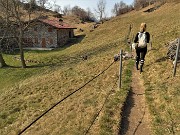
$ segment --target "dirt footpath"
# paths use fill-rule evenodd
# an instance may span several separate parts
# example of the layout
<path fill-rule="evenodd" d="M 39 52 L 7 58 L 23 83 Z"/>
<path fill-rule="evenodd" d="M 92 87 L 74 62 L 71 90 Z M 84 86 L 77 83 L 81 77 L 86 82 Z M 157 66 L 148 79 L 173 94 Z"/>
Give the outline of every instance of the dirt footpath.
<path fill-rule="evenodd" d="M 121 130 L 119 131 L 119 135 L 152 135 L 152 133 L 150 131 L 150 126 L 149 114 L 146 103 L 145 102 L 145 88 L 144 88 L 142 80 L 140 78 L 141 74 L 140 76 L 139 69 L 138 71 L 134 68 L 133 72 L 132 79 L 131 89 L 125 105 L 124 108 L 122 115 Z"/>

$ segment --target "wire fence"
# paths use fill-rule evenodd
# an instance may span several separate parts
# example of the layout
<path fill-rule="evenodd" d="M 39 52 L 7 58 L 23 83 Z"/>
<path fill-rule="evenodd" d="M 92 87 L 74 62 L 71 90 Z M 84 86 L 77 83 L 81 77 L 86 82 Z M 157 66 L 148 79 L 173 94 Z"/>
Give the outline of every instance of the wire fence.
<path fill-rule="evenodd" d="M 19 135 L 23 134 L 26 130 L 27 130 L 33 125 L 40 119 L 49 112 L 62 102 L 76 93 L 81 90 L 87 85 L 104 73 L 118 60 L 115 60 L 109 64 L 106 68 L 97 75 L 95 76 L 80 87 L 75 90 L 57 102 L 49 108 L 43 113 L 34 120 L 20 131 L 18 134 Z M 122 76 L 122 55 L 123 51 L 121 49 L 119 55 L 117 59 L 120 61 L 119 68 L 119 77 L 115 82 L 112 88 L 107 94 L 103 103 L 101 107 L 98 111 L 88 127 L 84 134 L 88 134 L 92 127 L 94 125 L 97 118 L 99 116 L 103 109 L 110 95 L 114 89 L 118 81 L 119 84 L 118 85 L 120 89 L 122 85 L 121 82 L 123 81 L 121 80 Z M 178 44 L 177 48 L 176 57 L 175 61 L 174 66 L 173 76 L 177 75 L 176 74 L 177 60 L 178 56 L 180 53 L 180 37 L 178 40 Z M 126 42 L 130 45 L 131 49 L 131 53 L 132 51 L 132 44 L 129 37 L 132 29 L 132 25 L 130 25 L 128 35 L 126 37 Z M 37 63 L 41 63 L 44 64 L 44 63 L 39 61 L 27 60 L 27 62 Z M 78 58 L 85 60 L 87 59 L 87 56 L 83 56 Z M 77 57 L 72 57 L 65 59 L 66 61 L 70 59 L 77 59 Z M 88 54 L 89 55 L 93 55 L 95 53 L 94 51 Z M 151 45 L 150 47 L 152 50 L 152 40 L 150 44 Z M 115 45 L 113 46 L 117 46 L 117 42 L 113 44 Z M 14 58 L 18 60 L 20 59 L 16 57 L 15 57 Z M 135 133 L 137 129 L 135 129 L 134 133 Z M 145 115 L 143 115 L 142 120 L 144 116 Z M 110 47 L 112 47 L 111 45 Z M 106 47 L 105 49 L 107 49 Z M 99 51 L 98 49 L 97 51 Z M 118 80 L 119 78 L 119 82 Z M 134 39 L 134 36 L 133 37 Z"/>
<path fill-rule="evenodd" d="M 113 62 L 112 62 L 102 71 L 97 75 L 93 77 L 93 78 L 88 81 L 83 85 L 82 86 L 75 90 L 71 93 L 64 97 L 64 98 L 57 102 L 48 109 L 33 121 L 19 132 L 18 135 L 21 135 L 22 134 L 34 124 L 46 114 L 58 105 L 63 102 L 63 101 L 76 93 L 86 86 L 88 84 L 97 78 L 108 70 L 115 62 L 114 60 Z M 97 114 L 97 116 L 98 116 L 102 109 L 104 105 L 104 103 L 102 107 L 100 110 Z M 91 127 L 92 126 L 90 126 L 87 131 L 88 132 Z M 105 102 L 106 102 L 106 101 L 108 97 L 107 95 Z M 109 92 L 108 95 L 110 94 Z"/>
<path fill-rule="evenodd" d="M 99 116 L 105 105 L 105 104 L 107 101 L 110 95 L 114 89 L 117 83 L 118 79 L 119 78 L 117 78 L 111 90 L 108 92 L 104 101 L 101 108 L 100 109 L 96 114 L 90 125 L 87 129 L 85 133 L 85 135 L 88 134 L 92 126 L 94 125 L 97 118 Z"/>
<path fill-rule="evenodd" d="M 122 68 L 122 55 L 123 51 L 121 50 L 120 49 L 120 53 L 115 57 L 113 62 L 112 62 L 102 71 L 97 75 L 95 76 L 80 87 L 69 94 L 57 102 L 49 108 L 43 113 L 34 120 L 20 131 L 18 134 L 19 135 L 23 134 L 23 133 L 33 125 L 40 119 L 50 111 L 65 100 L 76 93 L 82 89 L 88 84 L 97 78 L 108 70 L 115 62 L 119 60 L 120 61 L 119 74 L 119 78 L 117 80 L 119 79 L 119 85 L 118 83 L 119 88 L 121 88 Z M 78 55 L 78 58 L 85 60 L 87 59 L 87 56 L 92 55 L 97 52 L 106 50 L 107 49 L 111 47 L 116 47 L 121 40 L 117 40 L 117 41 L 111 43 L 110 45 L 106 46 L 106 48 L 102 48 L 102 47 L 95 50 L 95 52 L 89 51 L 91 52 L 87 54 L 89 55 L 84 56 L 82 54 L 80 58 Z M 102 106 L 98 112 L 96 113 L 95 117 L 90 125 L 87 129 L 85 133 L 86 134 L 87 134 L 95 122 L 95 121 L 99 115 L 102 110 L 104 106 L 107 101 L 107 100 L 111 93 L 114 89 L 115 85 L 116 85 L 117 81 L 116 81 L 112 89 L 108 92 L 104 102 Z M 43 64 L 45 63 L 37 61 L 31 60 L 27 60 L 27 62 L 37 63 L 41 63 Z M 77 57 L 69 57 L 71 58 L 66 58 L 69 59 L 77 59 Z M 19 60 L 16 56 L 15 59 Z M 129 34 L 131 32 L 131 28 L 130 30 Z"/>

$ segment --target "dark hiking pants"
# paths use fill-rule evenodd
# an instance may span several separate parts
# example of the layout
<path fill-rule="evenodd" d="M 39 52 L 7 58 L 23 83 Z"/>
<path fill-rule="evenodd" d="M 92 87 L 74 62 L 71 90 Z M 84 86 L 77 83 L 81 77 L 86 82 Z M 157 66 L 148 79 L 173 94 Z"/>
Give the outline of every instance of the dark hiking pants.
<path fill-rule="evenodd" d="M 136 51 L 136 63 L 138 66 L 140 60 L 140 65 L 142 65 L 143 66 L 145 58 L 145 56 L 147 52 L 147 47 L 143 48 L 137 48 Z"/>

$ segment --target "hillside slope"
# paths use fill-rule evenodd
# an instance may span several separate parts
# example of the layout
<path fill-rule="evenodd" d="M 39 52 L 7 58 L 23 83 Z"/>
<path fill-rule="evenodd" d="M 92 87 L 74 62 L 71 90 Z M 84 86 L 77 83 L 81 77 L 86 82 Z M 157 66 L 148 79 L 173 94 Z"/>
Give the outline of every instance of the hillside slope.
<path fill-rule="evenodd" d="M 58 101 L 73 91 L 78 88 L 105 69 L 113 60 L 113 56 L 118 53 L 120 49 L 129 50 L 125 42 L 124 44 L 125 37 L 128 33 L 129 25 L 133 25 L 132 33 L 130 39 L 138 32 L 140 23 L 147 22 L 147 29 L 153 37 L 153 49 L 148 52 L 143 73 L 141 77 L 144 79 L 146 90 L 146 97 L 152 117 L 152 127 L 154 134 L 159 134 L 166 135 L 175 133 L 179 134 L 179 121 L 180 117 L 178 112 L 180 112 L 179 97 L 180 80 L 179 76 L 172 78 L 172 62 L 164 58 L 167 50 L 164 44 L 180 36 L 180 4 L 171 3 L 165 5 L 151 13 L 143 13 L 144 9 L 140 11 L 134 11 L 106 22 L 92 32 L 88 32 L 82 41 L 76 44 L 56 50 L 50 52 L 46 51 L 28 51 L 24 54 L 26 59 L 34 59 L 39 61 L 43 61 L 46 65 L 31 63 L 27 64 L 32 67 L 26 69 L 14 68 L 10 68 L 0 69 L 0 122 L 0 134 L 16 134 L 51 106 Z M 49 134 L 71 134 L 75 135 L 84 134 L 94 118 L 101 107 L 109 91 L 111 90 L 117 79 L 119 63 L 114 63 L 112 67 L 96 80 L 89 84 L 82 90 L 66 100 L 47 114 L 28 130 L 25 134 L 36 134 L 40 135 Z M 120 108 L 122 107 L 129 87 L 123 85 L 123 89 L 114 89 L 113 93 L 106 104 L 104 109 L 93 126 L 90 131 L 91 134 L 115 134 L 118 132 Z M 17 66 L 21 64 L 10 55 L 5 55 L 6 63 L 12 66 Z M 124 68 L 123 73 L 124 84 L 128 82 L 126 78 L 130 76 L 130 72 L 126 71 L 129 61 L 123 61 Z M 88 61 L 83 61 L 81 56 L 88 55 Z M 180 69 L 178 66 L 177 75 L 180 75 Z M 111 122 L 108 117 L 112 118 Z"/>

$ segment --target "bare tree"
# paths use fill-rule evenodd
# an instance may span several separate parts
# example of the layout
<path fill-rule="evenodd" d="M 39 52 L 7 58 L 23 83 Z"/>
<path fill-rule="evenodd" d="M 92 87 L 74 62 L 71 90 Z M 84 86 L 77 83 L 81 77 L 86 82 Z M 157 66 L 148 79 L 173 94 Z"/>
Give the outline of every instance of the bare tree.
<path fill-rule="evenodd" d="M 120 5 L 119 3 L 115 3 L 113 10 L 112 8 L 112 13 L 113 13 L 117 16 L 118 16 Z"/>
<path fill-rule="evenodd" d="M 60 13 L 62 12 L 61 6 L 60 6 L 56 4 L 54 4 L 54 11 Z"/>
<path fill-rule="evenodd" d="M 7 65 L 4 60 L 1 52 L 0 53 L 0 68 L 7 66 Z"/>
<path fill-rule="evenodd" d="M 0 38 L 0 68 L 7 66 L 7 65 L 3 57 L 2 52 L 2 42 L 6 34 L 4 31 L 2 34 L 1 32 L 2 36 Z M 1 30 L 2 29 L 6 29 L 4 28 L 6 27 L 2 27 L 3 26 L 2 23 L 3 22 L 0 22 L 1 26 Z"/>
<path fill-rule="evenodd" d="M 103 18 L 105 14 L 106 2 L 105 0 L 99 0 L 99 2 L 97 4 L 97 9 L 95 9 L 96 14 L 97 13 L 100 20 L 100 22 Z"/>
<path fill-rule="evenodd" d="M 74 6 L 71 11 L 73 15 L 75 15 L 79 17 L 82 21 L 86 21 L 87 17 L 87 12 L 83 9 L 77 6 Z"/>
<path fill-rule="evenodd" d="M 87 11 L 87 15 L 89 18 L 93 17 L 93 13 L 91 12 L 90 8 L 86 8 L 88 9 L 85 11 Z"/>
<path fill-rule="evenodd" d="M 45 8 L 45 4 L 46 4 L 50 1 L 48 0 L 38 0 L 37 2 L 41 7 Z"/>
<path fill-rule="evenodd" d="M 156 2 L 154 1 L 159 1 L 159 0 L 134 0 L 134 7 L 136 10 L 149 6 L 150 4 Z M 164 1 L 165 0 L 161 0 L 160 1 Z"/>
<path fill-rule="evenodd" d="M 52 7 L 55 12 L 61 13 L 62 11 L 61 6 L 60 6 L 56 4 L 57 2 L 57 0 L 51 0 L 52 2 Z"/>
<path fill-rule="evenodd" d="M 133 6 L 132 5 L 128 5 L 122 1 L 119 2 L 121 3 L 115 3 L 114 7 L 112 11 L 116 16 L 126 13 L 133 10 Z"/>
<path fill-rule="evenodd" d="M 93 15 L 89 8 L 87 8 L 87 11 L 82 8 L 81 8 L 78 6 L 74 6 L 71 10 L 72 15 L 75 15 L 80 18 L 83 22 L 86 21 L 94 21 Z"/>
<path fill-rule="evenodd" d="M 0 4 L 1 14 L 2 15 L 1 18 L 5 23 L 6 21 L 6 26 L 9 26 L 9 30 L 10 28 L 12 32 L 7 33 L 8 36 L 14 36 L 16 38 L 20 51 L 20 57 L 22 65 L 22 68 L 25 68 L 26 66 L 25 60 L 24 57 L 23 45 L 23 41 L 24 33 L 27 27 L 29 26 L 30 22 L 31 11 L 31 7 L 30 5 L 29 10 L 24 11 L 22 7 L 22 5 L 24 1 L 18 0 L 0 0 Z M 25 22 L 26 19 L 26 24 Z M 15 27 L 17 28 L 14 28 Z M 13 32 L 15 33 L 12 33 Z"/>
<path fill-rule="evenodd" d="M 3 57 L 2 52 L 3 49 L 2 42 L 5 38 L 7 34 L 9 26 L 8 28 L 8 19 L 9 21 L 8 10 L 6 9 L 0 8 L 0 13 L 1 11 L 0 18 L 0 68 L 7 66 L 7 65 Z M 6 0 L 0 0 L 0 7 L 4 6 L 8 7 L 8 0 L 4 1 Z M 3 18 L 3 10 L 5 14 Z"/>
<path fill-rule="evenodd" d="M 71 11 L 71 9 L 70 5 L 66 5 L 68 6 L 64 6 L 63 10 L 63 14 L 66 15 L 70 15 Z"/>
<path fill-rule="evenodd" d="M 36 0 L 29 0 L 29 4 L 34 5 L 36 5 L 36 3 L 37 5 Z M 23 1 L 22 0 L 22 2 L 23 2 Z"/>
<path fill-rule="evenodd" d="M 122 1 L 120 1 L 119 6 L 119 14 L 118 12 L 119 15 L 122 14 L 126 13 L 127 9 L 128 6 L 126 5 L 127 4 Z"/>
<path fill-rule="evenodd" d="M 87 15 L 87 17 L 89 21 L 93 21 L 94 23 L 95 19 L 94 15 L 91 11 L 90 8 L 88 8 L 86 9 Z"/>

